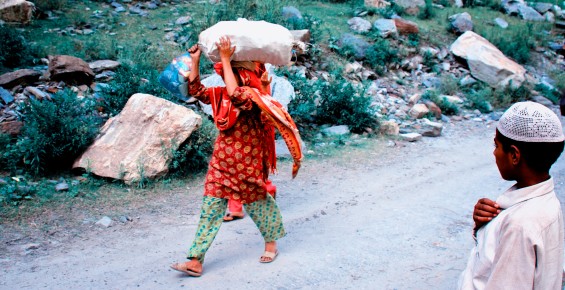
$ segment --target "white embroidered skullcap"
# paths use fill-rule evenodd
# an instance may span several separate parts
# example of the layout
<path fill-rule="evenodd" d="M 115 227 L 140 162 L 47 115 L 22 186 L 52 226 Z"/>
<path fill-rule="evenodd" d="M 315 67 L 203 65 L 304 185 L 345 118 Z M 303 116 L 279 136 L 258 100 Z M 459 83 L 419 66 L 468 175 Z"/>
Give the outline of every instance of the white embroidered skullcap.
<path fill-rule="evenodd" d="M 560 142 L 565 140 L 560 119 L 555 113 L 548 108 L 538 103 L 527 101 L 525 102 L 518 102 L 513 105 L 503 114 L 498 123 L 497 128 L 501 134 L 513 140 L 525 142 Z"/>

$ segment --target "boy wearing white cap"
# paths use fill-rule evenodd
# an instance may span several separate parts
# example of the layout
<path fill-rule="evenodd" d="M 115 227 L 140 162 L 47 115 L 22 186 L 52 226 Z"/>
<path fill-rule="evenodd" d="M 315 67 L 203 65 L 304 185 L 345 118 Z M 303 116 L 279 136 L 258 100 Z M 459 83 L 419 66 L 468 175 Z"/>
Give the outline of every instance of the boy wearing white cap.
<path fill-rule="evenodd" d="M 562 211 L 554 190 L 554 182 L 548 171 L 563 150 L 565 139 L 559 117 L 543 105 L 532 102 L 521 102 L 513 105 L 501 117 L 496 130 L 494 155 L 498 169 L 503 179 L 516 181 L 515 185 L 499 196 L 495 202 L 485 199 L 479 201 L 474 212 L 476 245 L 472 250 L 466 268 L 461 275 L 457 289 L 561 289 L 563 270 L 563 259 L 564 235 Z M 477 208 L 481 203 L 485 212 L 481 213 Z M 493 211 L 492 218 L 487 217 Z"/>

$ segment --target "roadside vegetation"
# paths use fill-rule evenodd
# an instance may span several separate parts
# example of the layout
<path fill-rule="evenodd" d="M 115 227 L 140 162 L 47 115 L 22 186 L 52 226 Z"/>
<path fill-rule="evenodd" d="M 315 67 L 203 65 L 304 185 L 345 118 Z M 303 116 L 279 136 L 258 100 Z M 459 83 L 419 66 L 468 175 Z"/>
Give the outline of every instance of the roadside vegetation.
<path fill-rule="evenodd" d="M 95 102 L 78 102 L 75 92 L 65 91 L 57 95 L 53 102 L 33 101 L 25 105 L 24 128 L 19 136 L 0 135 L 0 165 L 2 174 L 8 177 L 0 186 L 0 207 L 21 205 L 30 200 L 49 200 L 56 197 L 51 185 L 61 178 L 69 180 L 70 190 L 60 196 L 91 196 L 82 187 L 109 185 L 123 187 L 85 173 L 78 183 L 68 170 L 70 162 L 88 146 L 106 120 L 120 112 L 130 96 L 136 93 L 152 94 L 179 104 L 184 104 L 159 84 L 158 76 L 174 56 L 181 54 L 196 41 L 201 31 L 222 20 L 234 20 L 240 17 L 277 23 L 291 29 L 309 29 L 312 35 L 308 57 L 313 70 L 329 71 L 329 77 L 313 79 L 286 68 L 276 71 L 288 78 L 295 88 L 296 97 L 289 105 L 289 111 L 299 126 L 305 141 L 314 142 L 322 125 L 348 125 L 351 132 L 371 136 L 378 132 L 379 120 L 371 100 L 365 93 L 369 84 L 365 82 L 351 82 L 342 73 L 344 65 L 353 60 L 353 54 L 347 49 L 336 49 L 335 36 L 349 31 L 346 21 L 363 8 L 363 0 L 323 1 L 291 0 L 226 0 L 214 6 L 205 1 L 171 1 L 167 9 L 153 10 L 149 17 L 129 17 L 122 14 L 102 15 L 106 20 L 95 35 L 69 35 L 57 32 L 66 27 L 88 28 L 92 18 L 108 1 L 36 0 L 37 14 L 31 25 L 21 27 L 6 25 L 0 26 L 0 39 L 4 40 L 0 54 L 0 73 L 41 65 L 41 59 L 50 55 L 65 54 L 91 61 L 102 59 L 119 60 L 122 64 L 108 87 L 101 89 L 102 98 Z M 476 32 L 482 35 L 519 64 L 532 65 L 535 60 L 531 54 L 536 47 L 545 45 L 551 24 L 539 23 L 532 24 L 500 14 L 496 1 L 471 1 L 470 8 L 452 8 L 448 1 L 428 1 L 418 15 L 403 15 L 401 9 L 394 4 L 388 8 L 369 10 L 367 19 L 389 18 L 396 14 L 419 24 L 420 33 L 386 40 L 370 33 L 362 36 L 371 43 L 365 64 L 379 76 L 385 76 L 391 66 L 398 66 L 409 53 L 406 47 L 416 50 L 427 45 L 443 46 L 454 41 L 456 36 L 446 33 L 446 20 L 448 16 L 465 10 L 473 14 Z M 515 101 L 529 98 L 532 87 L 524 86 L 513 89 L 497 90 L 479 83 L 466 87 L 459 86 L 460 80 L 450 75 L 442 75 L 440 88 L 427 90 L 423 97 L 436 102 L 446 115 L 457 114 L 461 108 L 441 96 L 463 94 L 470 101 L 464 106 L 485 112 L 504 107 Z M 170 175 L 158 180 L 165 183 L 205 169 L 217 133 L 213 123 L 203 113 L 204 125 L 173 153 Z M 176 44 L 164 41 L 162 28 L 173 27 L 175 18 L 185 15 L 192 15 L 191 23 L 184 27 Z M 556 82 L 554 88 L 536 87 L 555 102 L 559 99 L 558 90 L 565 90 L 565 74 L 562 70 L 548 72 Z M 503 35 L 494 30 L 488 20 L 502 16 L 511 26 Z M 284 6 L 300 7 L 303 19 L 285 19 L 281 12 Z M 439 66 L 433 58 L 424 54 L 424 64 L 436 71 Z M 211 63 L 204 61 L 201 66 L 203 74 L 213 73 Z M 96 117 L 91 113 L 101 107 L 107 114 L 106 119 Z M 151 188 L 152 184 L 144 182 L 136 185 Z M 434 4 L 444 5 L 446 9 L 438 9 Z M 334 143 L 344 144 L 340 136 Z"/>

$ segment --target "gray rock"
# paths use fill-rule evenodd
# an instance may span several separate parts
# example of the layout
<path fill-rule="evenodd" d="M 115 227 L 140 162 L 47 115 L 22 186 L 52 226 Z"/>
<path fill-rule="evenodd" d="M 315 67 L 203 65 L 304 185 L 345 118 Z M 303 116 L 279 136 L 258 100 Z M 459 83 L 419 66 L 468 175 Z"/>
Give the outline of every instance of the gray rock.
<path fill-rule="evenodd" d="M 456 14 L 449 17 L 448 19 L 450 22 L 450 30 L 454 32 L 454 33 L 458 35 L 462 34 L 467 31 L 472 31 L 473 29 L 473 22 L 470 14 L 466 12 Z"/>
<path fill-rule="evenodd" d="M 348 24 L 350 29 L 358 33 L 364 33 L 369 32 L 372 26 L 370 22 L 369 21 L 359 17 L 353 17 L 347 21 Z"/>
<path fill-rule="evenodd" d="M 430 137 L 436 137 L 440 136 L 443 128 L 442 124 L 437 122 L 433 122 L 429 120 L 424 118 L 420 123 L 421 128 L 417 131 L 423 136 Z"/>
<path fill-rule="evenodd" d="M 348 126 L 346 125 L 339 125 L 337 126 L 333 126 L 326 128 L 322 129 L 321 132 L 326 135 L 341 136 L 350 134 L 350 131 Z"/>
<path fill-rule="evenodd" d="M 282 8 L 282 14 L 285 19 L 302 19 L 303 17 L 301 13 L 296 7 L 292 6 L 286 6 Z"/>
<path fill-rule="evenodd" d="M 405 141 L 412 142 L 418 141 L 422 139 L 422 135 L 418 133 L 404 133 L 399 135 L 401 139 Z"/>
<path fill-rule="evenodd" d="M 126 8 L 122 7 L 118 7 L 114 9 L 114 12 L 118 13 L 122 13 L 126 11 Z"/>
<path fill-rule="evenodd" d="M 343 34 L 338 42 L 339 49 L 348 48 L 352 49 L 352 51 L 356 60 L 360 60 L 364 59 L 366 55 L 366 50 L 371 46 L 368 42 L 363 39 L 348 33 Z"/>
<path fill-rule="evenodd" d="M 51 97 L 48 93 L 44 92 L 36 87 L 33 87 L 29 86 L 24 89 L 24 92 L 28 93 L 33 96 L 39 100 L 47 99 L 51 99 Z"/>
<path fill-rule="evenodd" d="M 107 216 L 105 216 L 98 221 L 94 224 L 102 226 L 107 228 L 112 226 L 113 222 L 111 218 Z"/>
<path fill-rule="evenodd" d="M 502 0 L 501 4 L 502 8 L 503 11 L 507 14 L 512 16 L 516 16 L 519 15 L 519 7 L 523 5 L 525 5 L 523 0 L 519 1 L 511 0 Z"/>
<path fill-rule="evenodd" d="M 500 119 L 504 112 L 493 112 L 488 115 L 488 116 L 490 119 L 494 121 L 498 121 Z"/>
<path fill-rule="evenodd" d="M 60 182 L 62 183 L 59 183 L 55 186 L 55 190 L 58 192 L 64 191 L 68 191 L 69 187 L 69 185 L 65 182 Z"/>
<path fill-rule="evenodd" d="M 551 12 L 547 12 L 542 16 L 544 17 L 546 21 L 551 23 L 555 22 L 555 15 Z"/>
<path fill-rule="evenodd" d="M 537 95 L 532 97 L 532 100 L 545 106 L 550 107 L 554 105 L 552 101 L 545 97 L 540 95 Z"/>
<path fill-rule="evenodd" d="M 497 25 L 502 28 L 505 29 L 508 27 L 508 24 L 504 19 L 500 18 L 495 18 L 495 20 L 494 20 L 496 24 Z"/>
<path fill-rule="evenodd" d="M 115 8 L 117 8 L 122 7 L 123 9 L 123 5 L 117 2 L 112 2 L 110 5 Z"/>
<path fill-rule="evenodd" d="M 14 100 L 14 98 L 10 92 L 1 87 L 0 88 L 0 97 L 4 103 L 5 104 L 9 104 L 13 102 Z"/>
<path fill-rule="evenodd" d="M 99 81 L 102 80 L 106 81 L 110 80 L 114 77 L 116 73 L 112 71 L 105 71 L 101 73 L 96 75 L 95 78 L 95 80 Z"/>
<path fill-rule="evenodd" d="M 552 9 L 553 5 L 552 3 L 536 2 L 534 3 L 533 4 L 533 8 L 538 12 L 541 14 L 545 14 L 547 12 Z"/>
<path fill-rule="evenodd" d="M 471 85 L 477 82 L 477 80 L 471 76 L 469 75 L 467 75 L 462 78 L 461 78 L 459 82 L 460 86 L 464 87 L 467 86 Z"/>
<path fill-rule="evenodd" d="M 522 19 L 529 21 L 545 21 L 545 18 L 539 13 L 534 9 L 528 6 L 524 5 L 520 5 L 518 9 L 519 14 Z"/>
<path fill-rule="evenodd" d="M 112 60 L 99 60 L 88 63 L 89 67 L 91 68 L 93 72 L 98 73 L 107 70 L 113 70 L 120 66 L 120 62 Z"/>
<path fill-rule="evenodd" d="M 131 222 L 132 220 L 133 219 L 128 216 L 120 216 L 119 219 L 120 222 L 123 223 Z"/>
<path fill-rule="evenodd" d="M 175 21 L 175 25 L 185 25 L 189 23 L 190 23 L 191 19 L 192 19 L 191 16 L 184 16 L 179 18 Z"/>
<path fill-rule="evenodd" d="M 40 77 L 42 73 L 38 71 L 30 69 L 22 69 L 0 75 L 0 86 L 6 89 L 10 89 L 18 85 L 30 85 L 38 82 Z"/>
<path fill-rule="evenodd" d="M 395 36 L 397 33 L 397 29 L 394 20 L 388 19 L 378 19 L 373 23 L 373 27 L 378 31 L 379 31 L 379 35 L 384 38 L 385 38 L 394 34 Z"/>
<path fill-rule="evenodd" d="M 431 76 L 427 76 L 423 79 L 422 84 L 427 88 L 440 88 L 441 86 L 441 79 L 437 77 Z"/>

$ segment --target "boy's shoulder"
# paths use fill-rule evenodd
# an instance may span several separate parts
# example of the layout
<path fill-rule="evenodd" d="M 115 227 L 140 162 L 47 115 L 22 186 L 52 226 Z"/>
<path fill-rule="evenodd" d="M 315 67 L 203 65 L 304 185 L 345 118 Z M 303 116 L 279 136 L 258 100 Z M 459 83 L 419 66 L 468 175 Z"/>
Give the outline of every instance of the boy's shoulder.
<path fill-rule="evenodd" d="M 561 205 L 554 192 L 550 192 L 550 193 L 523 201 L 507 209 L 503 210 L 503 214 L 501 214 L 501 226 L 504 228 L 510 228 L 535 234 L 537 232 L 543 231 L 552 226 L 563 223 Z"/>

